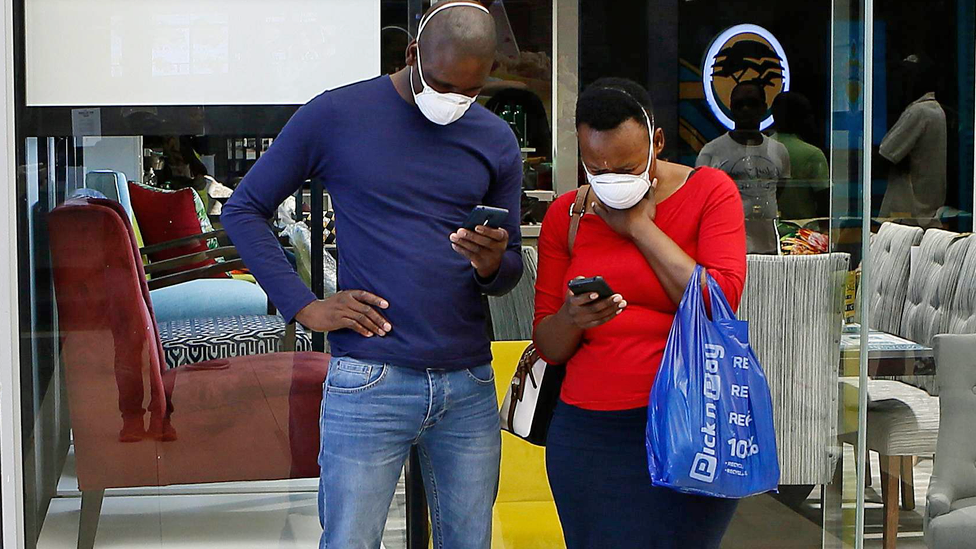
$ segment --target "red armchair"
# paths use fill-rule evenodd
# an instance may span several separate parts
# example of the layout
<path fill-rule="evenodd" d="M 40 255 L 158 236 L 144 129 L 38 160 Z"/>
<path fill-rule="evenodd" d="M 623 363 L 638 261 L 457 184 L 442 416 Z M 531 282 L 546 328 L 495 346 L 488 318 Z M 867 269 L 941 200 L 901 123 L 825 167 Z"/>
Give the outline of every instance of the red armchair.
<path fill-rule="evenodd" d="M 127 215 L 117 203 L 96 199 L 72 199 L 53 211 L 50 217 L 52 257 L 79 486 L 83 496 L 78 548 L 89 549 L 93 546 L 105 488 L 317 477 L 318 421 L 322 384 L 327 373 L 328 356 L 316 353 L 284 353 L 233 358 L 166 369 L 141 259 Z"/>

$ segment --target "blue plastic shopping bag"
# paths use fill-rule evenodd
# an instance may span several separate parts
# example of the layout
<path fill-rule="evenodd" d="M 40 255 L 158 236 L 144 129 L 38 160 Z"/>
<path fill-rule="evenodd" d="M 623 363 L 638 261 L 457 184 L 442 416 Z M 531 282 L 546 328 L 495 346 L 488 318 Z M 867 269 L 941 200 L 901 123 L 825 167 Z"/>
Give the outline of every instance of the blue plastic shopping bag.
<path fill-rule="evenodd" d="M 770 393 L 765 376 L 748 343 L 747 322 L 737 320 L 720 287 L 710 276 L 705 276 L 712 311 L 711 320 L 706 313 L 701 282 L 704 269 L 699 266 L 690 280 L 678 309 L 667 343 L 659 372 L 650 396 L 646 437 L 650 473 L 654 485 L 668 487 L 681 492 L 728 498 L 740 498 L 776 490 L 780 476 Z"/>

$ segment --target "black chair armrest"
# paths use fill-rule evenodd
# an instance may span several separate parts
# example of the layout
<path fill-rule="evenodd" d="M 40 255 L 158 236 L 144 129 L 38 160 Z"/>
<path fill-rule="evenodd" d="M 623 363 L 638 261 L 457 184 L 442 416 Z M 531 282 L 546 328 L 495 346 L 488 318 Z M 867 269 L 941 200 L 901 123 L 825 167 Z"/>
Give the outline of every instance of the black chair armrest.
<path fill-rule="evenodd" d="M 224 247 L 186 255 L 174 258 L 151 263 L 145 266 L 145 272 L 150 275 L 157 273 L 177 270 L 181 267 L 198 263 L 217 258 L 234 259 L 238 259 L 239 255 L 235 247 Z"/>
<path fill-rule="evenodd" d="M 147 282 L 150 290 L 163 288 L 194 280 L 214 277 L 214 275 L 223 274 L 230 271 L 244 268 L 244 262 L 240 259 L 234 259 L 232 260 L 174 274 L 151 279 Z"/>
<path fill-rule="evenodd" d="M 204 244 L 208 240 L 222 236 L 226 234 L 225 230 L 220 229 L 197 235 L 193 235 L 153 245 L 142 247 L 139 252 L 143 255 L 147 255 L 174 248 L 195 244 Z"/>

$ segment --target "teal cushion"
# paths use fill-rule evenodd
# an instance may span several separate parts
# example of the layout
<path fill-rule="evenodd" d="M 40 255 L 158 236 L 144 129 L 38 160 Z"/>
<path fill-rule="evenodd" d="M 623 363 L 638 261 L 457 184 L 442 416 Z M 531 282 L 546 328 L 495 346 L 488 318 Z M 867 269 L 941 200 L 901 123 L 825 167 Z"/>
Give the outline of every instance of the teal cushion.
<path fill-rule="evenodd" d="M 259 286 L 245 281 L 230 279 L 201 279 L 151 291 L 150 294 L 157 321 L 161 323 L 176 320 L 209 317 L 223 317 L 245 315 L 267 315 L 268 297 Z"/>

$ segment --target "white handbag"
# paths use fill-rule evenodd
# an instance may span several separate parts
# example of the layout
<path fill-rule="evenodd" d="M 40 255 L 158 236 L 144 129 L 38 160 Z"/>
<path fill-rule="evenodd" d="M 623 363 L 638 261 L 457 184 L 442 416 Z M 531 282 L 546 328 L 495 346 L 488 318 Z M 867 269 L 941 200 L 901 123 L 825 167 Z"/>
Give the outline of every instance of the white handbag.
<path fill-rule="evenodd" d="M 500 415 L 502 429 L 507 431 L 535 445 L 545 446 L 548 430 L 559 395 L 565 374 L 565 367 L 550 365 L 537 354 L 534 345 L 530 345 L 523 354 L 502 404 Z"/>

